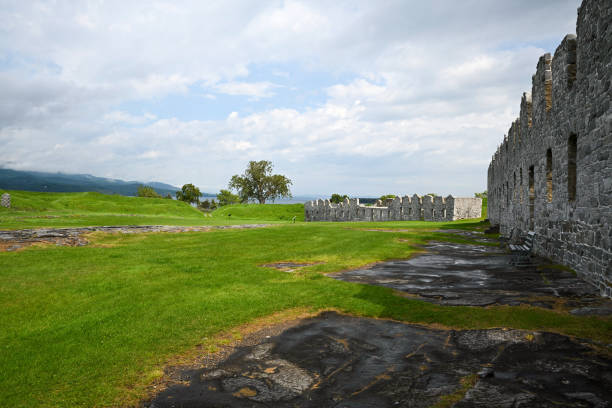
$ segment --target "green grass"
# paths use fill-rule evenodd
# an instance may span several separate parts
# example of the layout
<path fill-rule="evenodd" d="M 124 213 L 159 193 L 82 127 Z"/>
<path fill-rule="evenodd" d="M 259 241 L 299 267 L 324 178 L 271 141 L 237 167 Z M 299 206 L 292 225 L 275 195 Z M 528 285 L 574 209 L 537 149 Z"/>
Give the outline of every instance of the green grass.
<path fill-rule="evenodd" d="M 463 240 L 431 231 L 440 228 L 485 228 L 479 220 L 448 223 L 410 222 L 359 223 L 287 223 L 300 208 L 296 206 L 234 206 L 206 218 L 187 206 L 164 199 L 161 203 L 111 196 L 112 215 L 98 213 L 109 208 L 96 203 L 101 198 L 90 194 L 38 196 L 36 192 L 14 197 L 18 208 L 0 213 L 2 221 L 13 216 L 13 225 L 44 223 L 46 218 L 19 219 L 14 215 L 56 214 L 58 224 L 68 222 L 138 220 L 175 220 L 174 224 L 226 223 L 230 212 L 233 223 L 271 218 L 280 225 L 260 229 L 201 232 L 120 235 L 96 233 L 92 237 L 92 244 L 85 247 L 32 247 L 20 252 L 0 252 L 0 405 L 15 407 L 77 407 L 108 406 L 135 403 L 144 395 L 146 385 L 158 375 L 165 362 L 211 340 L 217 334 L 257 318 L 292 309 L 318 310 L 331 308 L 357 315 L 390 318 L 404 321 L 460 328 L 508 327 L 554 331 L 609 342 L 612 335 L 612 318 L 582 317 L 531 307 L 445 307 L 396 296 L 390 289 L 337 281 L 322 275 L 382 260 L 409 257 L 419 245 L 430 239 Z M 293 274 L 257 266 L 278 261 L 321 262 Z M 365 231 L 376 227 L 394 232 Z M 186 215 L 177 216 L 170 204 Z"/>
<path fill-rule="evenodd" d="M 168 215 L 192 218 L 202 215 L 198 210 L 182 202 L 174 200 L 149 198 L 129 197 L 118 195 L 111 195 L 93 192 L 73 193 L 51 193 L 16 191 L 8 191 L 11 195 L 12 209 L 19 211 L 30 211 L 45 212 L 54 211 L 58 213 L 83 213 L 116 214 L 159 215 Z M 4 208 L 4 212 L 11 211 Z"/>
<path fill-rule="evenodd" d="M 222 207 L 212 212 L 212 216 L 217 219 L 256 220 L 260 220 L 291 221 L 295 216 L 295 221 L 304 221 L 304 204 L 268 204 L 264 205 L 256 204 L 236 204 Z"/>
<path fill-rule="evenodd" d="M 8 191 L 11 195 L 12 208 L 8 209 L 0 206 L 0 230 L 45 227 L 68 227 L 102 225 L 219 225 L 258 222 L 277 223 L 290 222 L 293 216 L 303 221 L 303 204 L 284 205 L 280 204 L 269 204 L 263 205 L 251 204 L 222 207 L 208 216 L 187 204 L 176 200 L 130 197 L 89 192 L 83 193 L 45 193 L 18 191 Z M 0 194 L 8 192 L 0 189 Z"/>
<path fill-rule="evenodd" d="M 497 307 L 493 308 L 443 307 L 395 296 L 389 289 L 337 281 L 323 276 L 320 272 L 332 272 L 385 259 L 407 257 L 418 243 L 436 234 L 424 231 L 380 233 L 349 228 L 339 223 L 300 223 L 252 230 L 173 234 L 97 235 L 96 245 L 78 248 L 49 247 L 33 248 L 17 253 L 0 253 L 0 307 L 3 313 L 0 335 L 0 392 L 6 406 L 109 406 L 142 393 L 143 379 L 150 378 L 169 357 L 184 352 L 218 332 L 266 315 L 291 308 L 323 309 L 334 308 L 358 315 L 384 317 L 427 324 L 434 323 L 458 328 L 509 327 L 553 330 L 583 337 L 610 339 L 611 319 L 572 316 L 535 308 Z M 284 260 L 323 262 L 296 275 L 257 266 L 264 263 Z M 387 223 L 367 225 L 386 228 Z"/>

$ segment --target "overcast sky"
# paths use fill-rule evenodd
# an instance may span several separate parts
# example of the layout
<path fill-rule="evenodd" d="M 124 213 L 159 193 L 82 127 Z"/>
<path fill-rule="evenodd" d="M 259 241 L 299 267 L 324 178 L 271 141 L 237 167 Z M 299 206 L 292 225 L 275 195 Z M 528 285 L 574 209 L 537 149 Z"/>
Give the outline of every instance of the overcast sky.
<path fill-rule="evenodd" d="M 574 33 L 578 0 L 474 1 L 191 1 L 0 1 L 0 167 L 85 174 L 129 180 L 160 181 L 180 186 L 190 182 L 211 193 L 226 187 L 231 176 L 242 172 L 249 160 L 272 160 L 276 172 L 293 179 L 293 195 L 328 195 L 335 192 L 357 196 L 434 193 L 467 196 L 485 190 L 488 161 L 518 113 L 521 93 L 529 90 L 539 55 L 554 51 L 566 33 Z"/>

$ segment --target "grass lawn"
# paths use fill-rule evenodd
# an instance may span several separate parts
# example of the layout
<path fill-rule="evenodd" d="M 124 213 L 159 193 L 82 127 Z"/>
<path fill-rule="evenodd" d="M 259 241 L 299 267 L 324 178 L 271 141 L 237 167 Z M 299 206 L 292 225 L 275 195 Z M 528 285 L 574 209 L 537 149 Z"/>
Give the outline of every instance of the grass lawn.
<path fill-rule="evenodd" d="M 165 199 L 130 197 L 89 192 L 81 193 L 48 193 L 0 190 L 0 195 L 5 192 L 11 193 L 12 209 L 0 208 L 0 230 L 45 227 L 67 227 L 105 225 L 215 225 L 241 224 L 251 222 L 282 223 L 291 222 L 293 216 L 298 221 L 304 221 L 303 204 L 273 204 L 262 206 L 255 204 L 242 204 L 223 207 L 209 214 L 205 214 L 183 202 Z"/>
<path fill-rule="evenodd" d="M 180 233 L 158 233 L 125 235 L 93 233 L 91 245 L 84 247 L 31 247 L 21 252 L 0 252 L 0 406 L 23 407 L 82 407 L 127 405 L 136 403 L 143 395 L 146 385 L 160 375 L 165 361 L 208 342 L 218 333 L 260 317 L 295 308 L 313 311 L 332 308 L 358 315 L 391 318 L 411 322 L 461 328 L 507 327 L 555 331 L 609 342 L 612 335 L 612 318 L 579 317 L 536 308 L 520 307 L 444 307 L 396 296 L 390 289 L 332 280 L 323 274 L 387 259 L 409 257 L 426 240 L 440 237 L 429 229 L 444 227 L 474 227 L 474 221 L 449 223 L 405 222 L 369 223 L 286 223 L 259 229 Z M 321 262 L 292 274 L 258 266 L 277 261 Z M 201 216 L 187 208 L 183 217 L 166 212 L 142 215 L 159 223 L 167 217 L 181 219 L 187 224 Z M 257 207 L 228 209 L 235 217 L 256 217 Z M 282 222 L 291 212 L 270 210 L 272 221 Z M 410 230 L 384 233 L 363 230 L 367 228 L 404 229 Z M 226 220 L 226 212 L 203 220 Z M 60 208 L 53 211 L 69 211 L 55 220 L 70 218 L 71 211 Z M 23 210 L 23 216 L 41 209 Z"/>

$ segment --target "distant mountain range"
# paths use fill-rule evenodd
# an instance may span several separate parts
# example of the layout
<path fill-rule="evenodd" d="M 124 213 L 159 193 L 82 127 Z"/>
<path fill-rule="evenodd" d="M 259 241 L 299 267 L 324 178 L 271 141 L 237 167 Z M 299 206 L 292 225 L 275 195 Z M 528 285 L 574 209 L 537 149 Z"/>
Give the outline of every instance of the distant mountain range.
<path fill-rule="evenodd" d="M 163 196 L 170 194 L 174 197 L 176 191 L 181 188 L 160 182 L 150 182 L 128 181 L 98 177 L 86 174 L 71 174 L 13 170 L 0 168 L 0 188 L 10 190 L 19 190 L 43 192 L 98 192 L 108 194 L 116 194 L 128 196 L 136 196 L 139 185 L 145 185 L 155 188 L 156 192 Z M 203 196 L 214 196 L 214 194 L 203 193 Z"/>

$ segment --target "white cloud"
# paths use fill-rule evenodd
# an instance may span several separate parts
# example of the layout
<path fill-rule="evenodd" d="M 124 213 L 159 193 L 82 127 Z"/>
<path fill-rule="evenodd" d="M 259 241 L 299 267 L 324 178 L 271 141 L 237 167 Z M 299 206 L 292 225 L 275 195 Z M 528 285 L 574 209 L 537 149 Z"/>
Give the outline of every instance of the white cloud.
<path fill-rule="evenodd" d="M 269 82 L 240 82 L 234 81 L 232 82 L 226 82 L 215 85 L 216 91 L 222 94 L 248 96 L 256 99 L 272 97 L 276 94 L 273 91 L 274 88 L 278 88 L 280 86 Z"/>
<path fill-rule="evenodd" d="M 148 113 L 138 116 L 132 115 L 126 112 L 120 111 L 113 111 L 104 115 L 103 120 L 110 124 L 122 124 L 137 125 L 146 123 L 156 119 L 155 115 Z"/>
<path fill-rule="evenodd" d="M 469 194 L 484 187 L 487 162 L 518 110 L 521 92 L 528 90 L 539 54 L 551 52 L 567 32 L 573 31 L 578 1 L 454 2 L 331 2 L 315 1 L 251 2 L 236 0 L 217 2 L 132 1 L 128 2 L 51 2 L 34 1 L 5 3 L 0 11 L 0 165 L 16 168 L 86 172 L 128 179 L 157 180 L 180 184 L 188 179 L 211 191 L 226 185 L 230 176 L 242 171 L 247 160 L 272 159 L 278 170 L 293 178 L 295 192 L 400 193 L 436 191 Z M 150 111 L 169 95 L 188 99 L 195 94 L 211 103 L 222 103 L 215 93 L 244 97 L 245 103 L 224 111 L 217 120 L 181 120 L 172 115 L 133 113 Z M 282 94 L 288 89 L 317 92 L 325 98 L 313 105 L 291 106 Z M 304 89 L 292 66 L 325 77 L 323 89 Z M 553 49 L 541 48 L 550 42 Z"/>
<path fill-rule="evenodd" d="M 137 158 L 142 159 L 157 159 L 161 156 L 160 152 L 152 150 L 150 150 L 138 155 Z"/>

